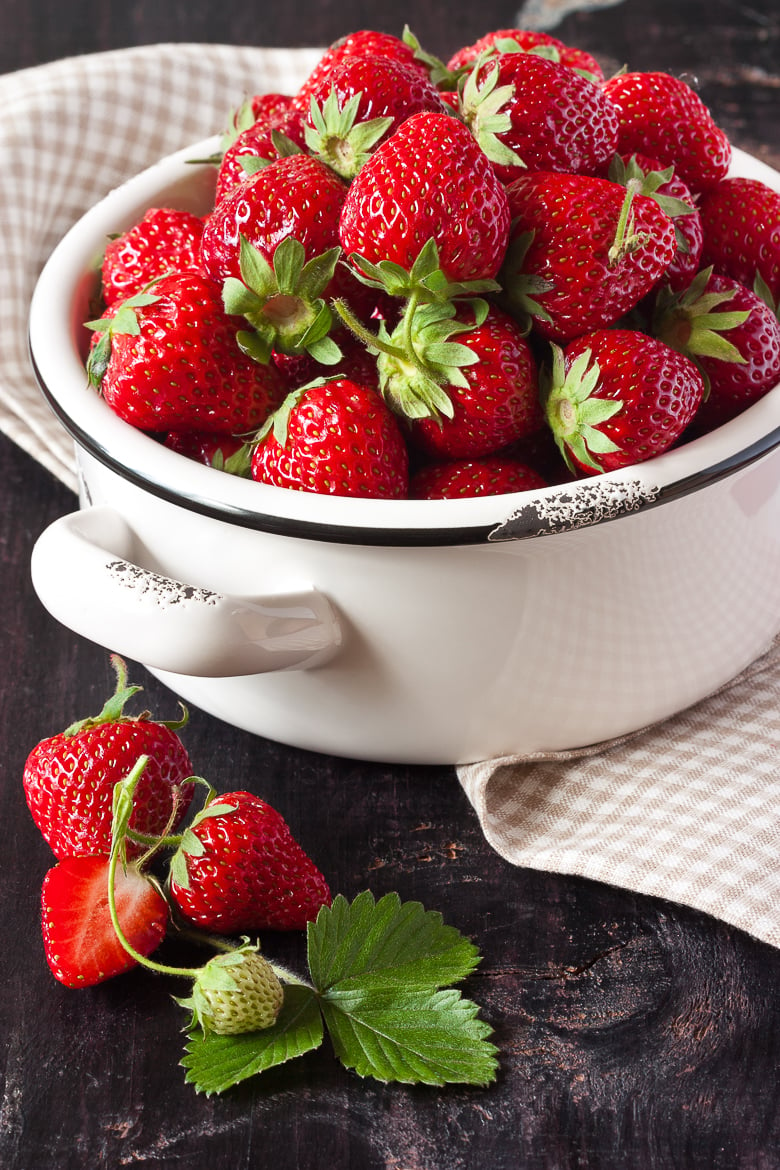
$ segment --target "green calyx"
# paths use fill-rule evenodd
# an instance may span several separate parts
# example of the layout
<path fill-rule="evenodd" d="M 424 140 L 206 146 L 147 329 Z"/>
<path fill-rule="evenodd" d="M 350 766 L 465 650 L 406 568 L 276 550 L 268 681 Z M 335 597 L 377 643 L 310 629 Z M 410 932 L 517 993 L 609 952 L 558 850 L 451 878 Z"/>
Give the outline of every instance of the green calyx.
<path fill-rule="evenodd" d="M 329 335 L 333 324 L 333 316 L 322 294 L 333 277 L 341 252 L 337 246 L 307 261 L 303 245 L 293 237 L 287 237 L 276 248 L 272 264 L 242 235 L 239 261 L 241 278 L 228 277 L 223 286 L 223 303 L 227 314 L 244 317 L 252 329 L 238 331 L 236 339 L 241 350 L 261 364 L 267 364 L 274 350 L 290 355 L 307 353 L 322 364 L 333 365 L 342 359 L 341 350 Z"/>
<path fill-rule="evenodd" d="M 515 95 L 515 86 L 511 84 L 499 86 L 499 67 L 497 61 L 492 64 L 480 84 L 478 77 L 486 60 L 486 55 L 481 55 L 475 63 L 460 90 L 459 104 L 461 115 L 485 154 L 491 162 L 506 166 L 525 168 L 526 164 L 517 152 L 500 140 L 499 135 L 511 129 L 512 122 L 507 106 Z"/>
<path fill-rule="evenodd" d="M 361 122 L 357 118 L 362 91 L 354 95 L 341 107 L 335 89 L 331 90 L 322 107 L 312 98 L 310 106 L 311 125 L 305 126 L 305 141 L 310 152 L 348 182 L 352 180 L 367 160 L 393 122 L 393 118 L 389 116 L 376 118 Z"/>
<path fill-rule="evenodd" d="M 259 946 L 249 944 L 247 940 L 241 947 L 213 956 L 198 972 L 189 997 L 175 998 L 177 1004 L 192 1011 L 191 1026 L 198 1025 L 206 1032 L 212 1032 L 218 1035 L 238 1035 L 266 1029 L 274 1025 L 284 1002 L 284 989 L 273 967 L 259 952 Z"/>
<path fill-rule="evenodd" d="M 402 34 L 402 41 L 413 50 L 415 59 L 425 66 L 431 81 L 436 87 L 443 91 L 452 92 L 457 89 L 459 79 L 471 66 L 466 66 L 458 70 L 450 70 L 443 61 L 423 48 L 418 38 L 406 24 Z"/>
<path fill-rule="evenodd" d="M 563 351 L 557 345 L 551 345 L 553 360 L 544 406 L 547 420 L 557 445 L 569 469 L 576 472 L 577 463 L 599 472 L 604 471 L 597 457 L 621 449 L 598 428 L 622 409 L 622 401 L 603 399 L 595 396 L 601 372 L 597 361 L 592 361 L 592 354 L 589 349 L 580 354 L 566 371 Z"/>
<path fill-rule="evenodd" d="M 105 724 L 123 722 L 134 722 L 150 719 L 150 714 L 147 710 L 136 716 L 124 715 L 124 707 L 131 697 L 143 690 L 141 686 L 129 686 L 127 682 L 127 668 L 123 659 L 118 654 L 112 654 L 110 660 L 116 676 L 116 685 L 114 693 L 107 699 L 99 714 L 79 720 L 68 726 L 62 734 L 66 736 L 73 736 L 83 731 Z M 172 730 L 177 730 L 185 726 L 189 717 L 187 710 L 181 702 L 182 716 L 179 720 L 164 721 L 155 719 L 155 722 Z"/>
<path fill-rule="evenodd" d="M 749 310 L 724 311 L 724 307 L 733 299 L 735 290 L 706 292 L 706 288 L 713 270 L 711 266 L 700 271 L 688 287 L 680 293 L 673 293 L 667 288 L 660 289 L 655 306 L 652 327 L 653 334 L 672 348 L 690 358 L 696 363 L 705 380 L 705 389 L 709 390 L 709 380 L 698 359 L 713 358 L 730 363 L 744 364 L 746 359 L 737 347 L 724 334 L 745 323 L 750 314 Z"/>
<path fill-rule="evenodd" d="M 355 252 L 349 256 L 356 278 L 367 286 L 381 290 L 393 297 L 402 298 L 416 297 L 417 303 L 443 303 L 459 296 L 472 296 L 490 292 L 499 292 L 501 287 L 496 280 L 487 279 L 462 282 L 450 282 L 440 267 L 438 249 L 435 241 L 432 237 L 422 247 L 410 269 L 388 260 L 382 260 L 375 264 Z"/>
<path fill-rule="evenodd" d="M 381 394 L 392 410 L 406 419 L 453 417 L 453 403 L 444 386 L 469 386 L 463 368 L 478 362 L 475 352 L 455 339 L 481 325 L 487 316 L 488 306 L 484 300 L 476 298 L 465 301 L 473 313 L 473 320 L 468 323 L 456 320 L 457 306 L 453 301 L 419 304 L 413 296 L 408 301 L 399 323 L 390 335 L 383 324 L 375 336 L 357 321 L 341 301 L 334 304 L 345 323 L 377 358 Z"/>
<path fill-rule="evenodd" d="M 278 159 L 304 153 L 297 143 L 291 139 L 278 129 L 273 129 L 270 133 L 271 141 L 276 151 L 276 156 L 269 158 L 249 154 L 240 156 L 237 161 L 246 176 L 250 176 L 265 168 Z"/>
<path fill-rule="evenodd" d="M 680 217 L 695 213 L 695 208 L 684 200 L 659 193 L 659 189 L 671 179 L 675 170 L 672 165 L 661 171 L 646 171 L 641 168 L 634 154 L 626 161 L 617 153 L 610 164 L 608 175 L 610 180 L 626 188 L 630 182 L 635 185 L 638 192 L 653 199 L 673 222 Z M 684 253 L 689 251 L 686 239 L 675 224 L 675 233 L 678 249 Z"/>
<path fill-rule="evenodd" d="M 123 301 L 118 307 L 112 316 L 100 318 L 84 322 L 84 327 L 102 335 L 91 349 L 86 365 L 90 385 L 99 390 L 111 357 L 112 340 L 117 334 L 140 335 L 140 327 L 137 310 L 159 301 L 159 297 L 147 291 L 157 281 L 152 281 L 145 289 Z"/>
<path fill-rule="evenodd" d="M 527 253 L 533 241 L 535 232 L 531 231 L 516 234 L 512 231 L 510 235 L 510 242 L 499 274 L 502 292 L 499 301 L 514 318 L 525 335 L 530 332 L 533 320 L 551 322 L 552 318 L 537 298 L 541 295 L 552 290 L 554 286 L 551 281 L 524 271 Z"/>

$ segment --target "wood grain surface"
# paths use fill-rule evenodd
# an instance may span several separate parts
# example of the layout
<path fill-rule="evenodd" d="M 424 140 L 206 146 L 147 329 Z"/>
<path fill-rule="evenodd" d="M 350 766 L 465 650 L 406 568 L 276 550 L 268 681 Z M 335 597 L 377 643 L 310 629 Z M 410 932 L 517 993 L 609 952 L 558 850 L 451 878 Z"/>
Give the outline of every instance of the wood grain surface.
<path fill-rule="evenodd" d="M 500 1079 L 488 1089 L 407 1088 L 364 1081 L 341 1068 L 326 1047 L 217 1098 L 199 1096 L 183 1082 L 181 1012 L 171 1001 L 169 981 L 139 970 L 87 992 L 68 991 L 53 980 L 43 957 L 39 918 L 40 881 L 53 859 L 29 818 L 20 783 L 25 757 L 37 741 L 98 708 L 113 679 L 106 653 L 58 626 L 42 609 L 29 584 L 29 556 L 35 537 L 49 521 L 73 508 L 73 496 L 7 439 L 0 437 L 0 821 L 0 988 L 0 1167 L 4 1170 L 91 1170 L 95 1168 L 337 1170 L 766 1170 L 780 1167 L 778 952 L 699 913 L 592 882 L 513 868 L 489 849 L 452 769 L 373 765 L 317 755 L 247 735 L 194 709 L 184 736 L 195 766 L 220 790 L 248 787 L 279 808 L 333 884 L 349 897 L 366 887 L 419 900 L 477 941 L 485 959 L 464 988 L 481 1006 L 501 1050 Z M 487 30 L 516 23 L 518 6 L 429 3 L 406 13 L 395 5 L 355 3 L 258 7 L 225 0 L 220 4 L 69 4 L 67 23 L 53 0 L 1 1 L 0 69 L 10 70 L 77 53 L 163 40 L 322 45 L 350 29 L 370 26 L 398 32 L 407 19 L 430 48 L 445 55 Z M 620 64 L 688 73 L 735 143 L 780 166 L 778 127 L 780 20 L 775 2 L 626 0 L 572 11 L 550 31 L 598 54 L 609 68 Z M 140 666 L 130 664 L 150 706 L 164 717 L 175 714 L 176 699 Z M 280 961 L 303 970 L 301 937 L 268 936 L 265 949 Z M 558 5 L 537 3 L 525 8 L 547 22 Z"/>

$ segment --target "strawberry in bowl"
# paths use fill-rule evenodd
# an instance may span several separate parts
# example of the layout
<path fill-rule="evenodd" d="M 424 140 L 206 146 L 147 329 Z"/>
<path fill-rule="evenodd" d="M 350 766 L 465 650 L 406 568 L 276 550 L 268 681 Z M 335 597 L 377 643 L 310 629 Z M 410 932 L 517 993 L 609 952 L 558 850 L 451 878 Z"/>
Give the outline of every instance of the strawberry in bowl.
<path fill-rule="evenodd" d="M 58 246 L 39 282 L 31 315 L 31 348 L 44 395 L 76 439 L 85 507 L 42 533 L 33 557 L 34 586 L 55 616 L 87 637 L 147 664 L 188 700 L 253 731 L 310 748 L 363 758 L 441 763 L 590 744 L 663 718 L 716 689 L 756 657 L 780 629 L 778 441 L 780 418 L 770 306 L 778 251 L 773 228 L 755 278 L 746 239 L 729 241 L 728 185 L 738 179 L 761 185 L 752 206 L 775 207 L 780 177 L 732 146 L 692 90 L 651 73 L 606 81 L 570 47 L 500 30 L 444 65 L 407 33 L 397 38 L 364 30 L 334 47 L 287 105 L 305 120 L 303 137 L 272 127 L 255 157 L 242 155 L 246 176 L 217 198 L 218 163 L 219 140 L 194 145 L 130 180 L 90 211 Z M 172 352 L 166 394 L 147 393 L 144 420 L 123 418 L 83 373 L 89 339 L 72 321 L 102 322 L 112 337 L 103 377 L 145 331 L 174 281 L 201 282 L 222 313 L 221 328 L 268 391 L 248 416 L 233 413 L 232 390 L 209 376 L 209 408 L 200 413 Z M 174 275 L 158 275 L 110 313 L 124 315 L 131 340 L 88 308 L 87 265 L 106 235 L 131 232 L 151 207 L 190 213 L 204 222 L 198 255 L 173 256 Z M 561 109 L 581 98 L 604 116 L 598 137 L 559 156 L 517 136 L 520 77 L 560 77 Z M 375 71 L 407 70 L 408 93 L 441 93 L 441 108 L 382 109 L 347 88 L 377 55 L 393 61 Z M 652 123 L 662 98 L 697 130 L 684 140 Z M 183 355 L 204 371 L 217 349 L 203 328 Z M 739 383 L 751 386 L 726 419 L 707 403 Z M 717 317 L 715 354 L 701 352 L 701 317 Z M 162 409 L 173 388 L 186 425 Z M 744 367 L 767 374 L 760 388 Z M 349 167 L 328 167 L 329 150 Z M 587 689 L 576 664 L 590 664 Z"/>

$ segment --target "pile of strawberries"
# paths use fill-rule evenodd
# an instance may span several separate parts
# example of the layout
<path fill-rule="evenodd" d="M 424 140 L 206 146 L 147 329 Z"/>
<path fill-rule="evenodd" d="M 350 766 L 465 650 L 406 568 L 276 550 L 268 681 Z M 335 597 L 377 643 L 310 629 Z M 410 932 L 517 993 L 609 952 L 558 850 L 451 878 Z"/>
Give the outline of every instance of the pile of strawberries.
<path fill-rule="evenodd" d="M 29 754 L 22 779 L 30 813 L 58 861 L 45 876 L 42 889 L 42 929 L 46 957 L 55 978 L 68 987 L 88 987 L 127 971 L 155 951 L 168 933 L 186 928 L 226 936 L 262 930 L 302 930 L 332 898 L 324 877 L 292 835 L 281 815 L 260 798 L 243 790 L 217 795 L 210 786 L 202 809 L 190 816 L 195 787 L 206 783 L 193 775 L 189 756 L 177 732 L 187 719 L 172 723 L 152 719 L 148 712 L 132 717 L 123 709 L 139 687 L 128 686 L 124 662 L 114 655 L 118 686 L 98 716 L 76 722 L 64 731 L 41 741 Z M 118 808 L 117 792 L 133 777 L 132 794 L 124 816 Z M 109 911 L 109 875 L 115 899 L 121 942 Z M 226 954 L 235 956 L 236 948 L 225 945 Z"/>
<path fill-rule="evenodd" d="M 635 464 L 728 421 L 780 382 L 780 194 L 758 180 L 730 177 L 731 144 L 686 82 L 659 72 L 622 72 L 606 80 L 595 58 L 546 34 L 515 29 L 492 31 L 444 63 L 425 51 L 407 28 L 402 38 L 364 29 L 332 45 L 296 94 L 257 94 L 236 111 L 216 158 L 216 203 L 206 216 L 158 206 L 107 246 L 103 263 L 101 316 L 91 321 L 90 380 L 120 417 L 185 455 L 255 480 L 297 490 L 386 498 L 441 498 L 517 491 Z"/>

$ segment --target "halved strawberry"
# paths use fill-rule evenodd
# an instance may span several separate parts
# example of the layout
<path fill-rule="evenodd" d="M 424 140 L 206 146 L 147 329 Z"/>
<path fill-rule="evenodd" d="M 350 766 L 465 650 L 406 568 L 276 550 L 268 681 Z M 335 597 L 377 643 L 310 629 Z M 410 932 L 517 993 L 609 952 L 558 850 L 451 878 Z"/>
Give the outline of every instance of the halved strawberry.
<path fill-rule="evenodd" d="M 58 981 L 71 988 L 92 986 L 131 969 L 137 963 L 119 941 L 110 916 L 108 897 L 109 858 L 104 856 L 67 857 L 47 872 L 43 882 L 41 899 L 43 940 L 46 958 L 53 975 Z M 168 918 L 168 904 L 156 887 L 131 863 L 125 870 L 117 866 L 115 877 L 115 900 L 120 927 L 127 940 L 142 956 L 150 955 L 165 937 Z"/>

